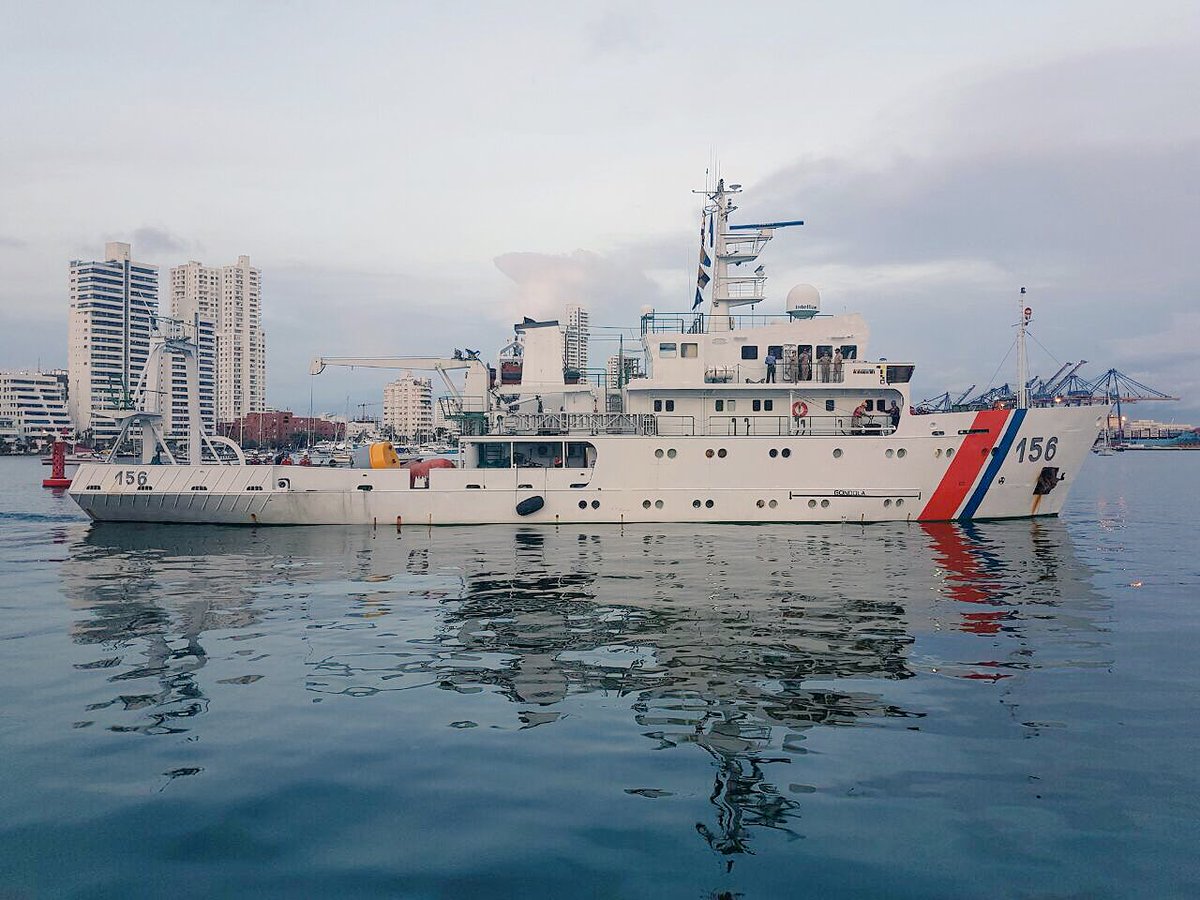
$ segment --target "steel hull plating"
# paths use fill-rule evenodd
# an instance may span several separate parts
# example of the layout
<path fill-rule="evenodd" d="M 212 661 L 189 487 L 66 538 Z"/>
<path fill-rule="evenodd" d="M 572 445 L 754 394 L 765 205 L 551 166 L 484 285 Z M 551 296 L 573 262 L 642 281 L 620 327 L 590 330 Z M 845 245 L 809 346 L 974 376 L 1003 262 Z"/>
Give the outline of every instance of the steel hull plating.
<path fill-rule="evenodd" d="M 909 416 L 894 435 L 688 437 L 587 436 L 598 452 L 592 469 L 518 468 L 433 470 L 428 487 L 411 487 L 404 469 L 337 469 L 291 466 L 131 466 L 86 463 L 78 470 L 69 493 L 89 516 L 98 521 L 298 525 L 454 525 L 494 523 L 749 522 L 876 522 L 1027 517 L 1057 514 L 1098 433 L 1103 410 L 1081 407 Z M 520 516 L 517 506 L 534 497 L 545 499 L 539 509 Z"/>

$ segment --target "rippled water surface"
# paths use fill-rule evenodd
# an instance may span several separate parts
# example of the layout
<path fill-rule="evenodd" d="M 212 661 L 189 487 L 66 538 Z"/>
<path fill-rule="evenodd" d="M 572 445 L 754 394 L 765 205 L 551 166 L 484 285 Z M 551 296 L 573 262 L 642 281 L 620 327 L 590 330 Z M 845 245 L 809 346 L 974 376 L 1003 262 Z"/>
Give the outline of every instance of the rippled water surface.
<path fill-rule="evenodd" d="M 1200 544 L 1194 524 L 1200 454 L 1129 454 L 1091 461 L 1062 519 L 958 526 L 541 528 L 269 529 L 88 525 L 68 498 L 40 489 L 37 460 L 0 460 L 0 896 L 797 897 L 1108 897 L 1200 895 L 1200 626 Z"/>

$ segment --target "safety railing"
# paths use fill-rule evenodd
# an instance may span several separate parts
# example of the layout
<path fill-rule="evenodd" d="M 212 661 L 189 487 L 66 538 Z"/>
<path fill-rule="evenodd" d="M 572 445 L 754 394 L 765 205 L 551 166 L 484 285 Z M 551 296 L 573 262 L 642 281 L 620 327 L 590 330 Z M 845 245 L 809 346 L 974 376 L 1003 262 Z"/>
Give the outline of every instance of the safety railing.
<path fill-rule="evenodd" d="M 496 419 L 494 433 L 515 435 L 610 434 L 624 434 L 651 435 L 656 433 L 656 417 L 651 414 L 611 413 L 520 413 L 501 416 Z"/>
<path fill-rule="evenodd" d="M 814 415 L 799 417 L 754 415 L 748 416 L 726 415 L 712 415 L 706 421 L 707 434 L 728 436 L 749 435 L 772 436 L 871 436 L 891 435 L 896 430 L 888 416 L 870 416 L 857 419 L 847 415 Z"/>

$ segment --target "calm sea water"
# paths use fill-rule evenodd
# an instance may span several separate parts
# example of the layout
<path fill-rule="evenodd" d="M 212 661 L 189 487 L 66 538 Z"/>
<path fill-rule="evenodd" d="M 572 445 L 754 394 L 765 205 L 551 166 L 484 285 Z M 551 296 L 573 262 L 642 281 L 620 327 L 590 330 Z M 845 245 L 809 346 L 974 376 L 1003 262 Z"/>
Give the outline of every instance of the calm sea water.
<path fill-rule="evenodd" d="M 0 896 L 679 897 L 1108 897 L 1200 895 L 1200 543 L 1194 522 L 1200 489 L 1200 454 L 1131 453 L 1090 461 L 1061 520 L 952 526 L 403 529 L 89 526 L 68 498 L 40 489 L 37 460 L 0 460 Z"/>

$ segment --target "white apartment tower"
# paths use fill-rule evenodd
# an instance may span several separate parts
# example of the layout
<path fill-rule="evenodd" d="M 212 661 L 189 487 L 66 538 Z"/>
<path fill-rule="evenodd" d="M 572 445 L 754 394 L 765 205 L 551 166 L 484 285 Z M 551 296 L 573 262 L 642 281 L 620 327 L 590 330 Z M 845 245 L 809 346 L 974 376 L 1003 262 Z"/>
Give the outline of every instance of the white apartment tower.
<path fill-rule="evenodd" d="M 149 354 L 150 336 L 158 310 L 158 267 L 132 261 L 129 243 L 108 242 L 104 261 L 71 261 L 69 271 L 68 364 L 68 412 L 76 430 L 90 430 L 99 440 L 114 438 L 119 426 L 104 414 L 130 407 Z"/>
<path fill-rule="evenodd" d="M 206 434 L 216 434 L 216 331 L 214 323 L 196 316 L 190 322 L 177 322 L 160 318 L 160 326 L 165 332 L 191 340 L 197 345 L 198 395 L 201 424 Z M 166 396 L 161 408 L 167 417 L 164 426 L 168 436 L 177 439 L 187 439 L 190 427 L 186 367 L 186 359 L 180 354 L 163 353 L 161 360 L 160 388 Z"/>
<path fill-rule="evenodd" d="M 265 411 L 266 358 L 261 313 L 261 271 L 251 266 L 249 255 L 240 255 L 236 264 L 212 268 L 196 261 L 171 268 L 171 316 L 186 322 L 192 322 L 195 316 L 213 323 L 215 330 L 216 420 L 221 424 L 233 423 L 248 414 Z"/>
<path fill-rule="evenodd" d="M 430 379 L 415 377 L 409 372 L 384 387 L 384 394 L 382 424 L 386 427 L 391 427 L 397 439 L 407 442 L 422 442 L 430 439 L 434 431 L 434 419 L 432 399 L 432 383 Z"/>
<path fill-rule="evenodd" d="M 0 372 L 0 440 L 14 442 L 23 440 L 47 438 L 51 434 L 71 433 L 71 425 L 67 412 L 65 399 L 66 373 Z"/>
<path fill-rule="evenodd" d="M 563 327 L 564 341 L 564 353 L 563 360 L 565 369 L 581 372 L 588 367 L 589 355 L 589 314 L 586 308 L 577 304 L 571 304 L 566 307 L 566 322 Z"/>

